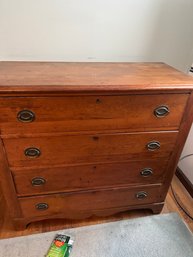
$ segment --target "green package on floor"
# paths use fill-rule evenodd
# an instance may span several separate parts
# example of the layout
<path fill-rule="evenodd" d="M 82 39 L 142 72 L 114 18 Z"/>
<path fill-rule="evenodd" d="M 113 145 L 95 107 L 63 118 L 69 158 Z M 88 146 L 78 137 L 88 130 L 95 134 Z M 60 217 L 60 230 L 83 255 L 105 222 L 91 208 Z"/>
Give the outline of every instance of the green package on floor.
<path fill-rule="evenodd" d="M 57 234 L 53 241 L 47 254 L 46 257 L 68 257 L 70 254 L 72 247 L 74 241 L 70 238 L 70 236 L 65 235 L 61 234 Z"/>

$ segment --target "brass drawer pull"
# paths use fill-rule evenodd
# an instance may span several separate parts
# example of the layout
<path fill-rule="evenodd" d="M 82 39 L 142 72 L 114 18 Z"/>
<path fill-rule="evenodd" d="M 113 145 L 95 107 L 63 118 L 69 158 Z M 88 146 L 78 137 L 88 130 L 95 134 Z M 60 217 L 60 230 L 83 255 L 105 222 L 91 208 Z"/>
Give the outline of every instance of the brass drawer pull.
<path fill-rule="evenodd" d="M 146 177 L 151 176 L 153 174 L 153 170 L 150 168 L 146 168 L 142 169 L 140 173 L 142 175 L 140 176 Z"/>
<path fill-rule="evenodd" d="M 45 184 L 46 182 L 46 180 L 44 178 L 40 177 L 37 177 L 33 178 L 31 182 L 33 186 L 40 186 Z"/>
<path fill-rule="evenodd" d="M 37 203 L 39 204 L 35 204 L 37 205 L 35 206 L 37 210 L 44 211 L 42 210 L 47 210 L 49 207 L 50 206 L 46 203 Z"/>
<path fill-rule="evenodd" d="M 170 112 L 168 107 L 164 105 L 162 106 L 157 107 L 154 111 L 154 115 L 157 117 L 163 117 L 167 116 Z"/>
<path fill-rule="evenodd" d="M 149 151 L 154 151 L 160 148 L 160 143 L 157 141 L 152 141 L 148 143 L 147 146 L 146 146 Z"/>
<path fill-rule="evenodd" d="M 28 110 L 24 110 L 20 111 L 17 115 L 18 120 L 22 122 L 30 123 L 30 122 L 34 121 L 35 117 L 35 115 L 32 111 Z"/>
<path fill-rule="evenodd" d="M 40 156 L 41 152 L 38 148 L 27 148 L 27 150 L 26 148 L 24 152 L 26 156 L 32 158 L 36 158 Z"/>
<path fill-rule="evenodd" d="M 142 191 L 140 193 L 139 191 L 136 195 L 136 198 L 139 200 L 145 199 L 148 195 L 146 192 Z"/>

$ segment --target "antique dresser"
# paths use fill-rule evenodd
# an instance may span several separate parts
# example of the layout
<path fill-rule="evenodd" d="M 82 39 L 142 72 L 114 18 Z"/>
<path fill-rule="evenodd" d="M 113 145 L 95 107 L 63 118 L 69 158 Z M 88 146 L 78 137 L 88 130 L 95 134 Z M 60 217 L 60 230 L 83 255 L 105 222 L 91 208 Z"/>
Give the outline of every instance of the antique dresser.
<path fill-rule="evenodd" d="M 127 210 L 147 208 L 158 214 L 161 211 L 181 152 L 193 119 L 193 79 L 163 63 L 78 63 L 0 62 L 0 144 L 0 173 L 1 191 L 7 203 L 7 207 L 17 230 L 21 229 L 31 222 L 53 218 L 66 218 L 71 219 L 84 218 L 94 215 L 98 216 L 108 215 Z"/>

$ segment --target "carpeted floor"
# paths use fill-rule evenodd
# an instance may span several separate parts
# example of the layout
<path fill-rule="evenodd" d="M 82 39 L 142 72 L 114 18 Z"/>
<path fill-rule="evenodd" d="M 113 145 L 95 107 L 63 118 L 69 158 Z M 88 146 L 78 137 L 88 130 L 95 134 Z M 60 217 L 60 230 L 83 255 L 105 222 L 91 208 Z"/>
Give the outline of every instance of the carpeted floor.
<path fill-rule="evenodd" d="M 193 257 L 193 236 L 186 226 L 177 214 L 172 213 L 170 214 L 158 215 L 146 217 L 103 224 L 77 228 L 69 229 L 62 231 L 57 231 L 10 239 L 0 240 L 0 257 L 44 257 L 55 235 L 62 232 L 68 235 L 72 235 L 75 239 L 74 246 L 70 257 L 151 257 Z"/>

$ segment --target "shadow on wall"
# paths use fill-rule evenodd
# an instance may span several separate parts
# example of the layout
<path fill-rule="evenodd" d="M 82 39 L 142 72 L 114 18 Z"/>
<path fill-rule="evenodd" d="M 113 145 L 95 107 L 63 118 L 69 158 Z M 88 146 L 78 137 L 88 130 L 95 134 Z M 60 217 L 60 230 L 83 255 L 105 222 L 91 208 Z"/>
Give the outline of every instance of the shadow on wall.
<path fill-rule="evenodd" d="M 181 1 L 183 0 L 171 0 L 169 1 L 163 1 L 160 6 L 160 10 L 159 17 L 157 21 L 157 33 L 155 33 L 155 40 L 153 43 L 152 47 L 154 54 L 154 56 L 184 72 L 188 73 L 193 59 L 193 31 L 192 27 L 193 21 L 193 1 L 189 0 Z"/>
<path fill-rule="evenodd" d="M 193 186 L 193 174 L 192 170 L 193 164 L 193 147 L 192 149 L 193 141 L 193 124 L 192 126 L 187 139 L 183 150 L 181 156 L 181 160 L 178 165 L 178 166 L 181 170 L 185 176 L 190 182 Z M 192 63 L 189 74 L 192 76 L 193 76 L 193 65 Z"/>

